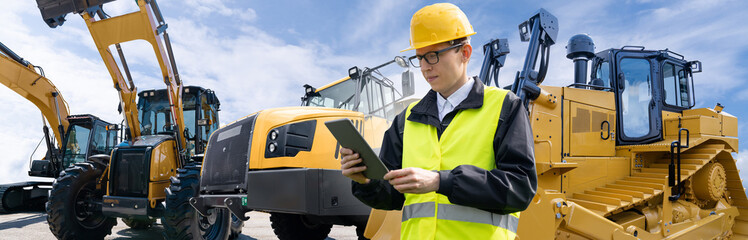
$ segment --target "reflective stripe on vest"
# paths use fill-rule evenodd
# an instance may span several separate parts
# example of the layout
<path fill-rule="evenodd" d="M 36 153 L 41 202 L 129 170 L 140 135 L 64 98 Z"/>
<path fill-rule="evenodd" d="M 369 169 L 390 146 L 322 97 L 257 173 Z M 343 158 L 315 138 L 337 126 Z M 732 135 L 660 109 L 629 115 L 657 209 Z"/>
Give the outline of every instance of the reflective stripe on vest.
<path fill-rule="evenodd" d="M 492 87 L 484 87 L 483 105 L 478 109 L 460 109 L 439 139 L 435 126 L 405 120 L 403 139 L 403 168 L 414 167 L 436 171 L 453 169 L 458 166 L 468 164 L 487 170 L 496 169 L 493 142 L 504 99 L 508 91 Z M 432 192 L 424 194 L 405 194 L 401 232 L 401 239 L 451 239 L 469 236 L 473 239 L 515 239 L 519 213 L 505 215 L 492 213 L 475 208 L 452 204 L 446 196 Z M 415 101 L 406 110 L 406 120 L 410 114 Z"/>
<path fill-rule="evenodd" d="M 437 212 L 435 202 L 426 202 L 424 203 L 417 203 L 409 205 L 403 207 L 402 214 L 402 221 L 404 222 L 412 218 L 433 217 L 436 211 L 436 219 L 487 224 L 503 228 L 516 233 L 519 221 L 519 213 L 513 214 L 497 214 L 466 206 L 450 204 L 440 204 Z"/>

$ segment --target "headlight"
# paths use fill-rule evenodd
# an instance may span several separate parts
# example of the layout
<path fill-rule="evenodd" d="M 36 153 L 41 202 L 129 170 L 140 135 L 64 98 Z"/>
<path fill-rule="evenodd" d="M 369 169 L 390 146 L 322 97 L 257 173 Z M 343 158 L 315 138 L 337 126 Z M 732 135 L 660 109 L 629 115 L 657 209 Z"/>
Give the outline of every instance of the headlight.
<path fill-rule="evenodd" d="M 268 146 L 268 151 L 271 152 L 271 153 L 276 151 L 277 147 L 277 143 L 273 142 L 270 142 Z"/>
<path fill-rule="evenodd" d="M 272 129 L 269 135 L 269 138 L 272 140 L 276 140 L 278 138 L 278 134 L 279 134 L 277 130 L 274 129 L 273 131 Z"/>

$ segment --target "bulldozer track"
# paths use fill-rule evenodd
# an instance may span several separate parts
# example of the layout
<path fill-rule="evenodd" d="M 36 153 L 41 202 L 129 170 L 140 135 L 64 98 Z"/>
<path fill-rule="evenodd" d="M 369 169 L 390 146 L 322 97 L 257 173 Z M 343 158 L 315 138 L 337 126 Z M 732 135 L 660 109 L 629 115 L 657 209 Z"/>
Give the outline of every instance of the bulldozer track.
<path fill-rule="evenodd" d="M 662 194 L 662 190 L 667 184 L 669 155 L 663 153 L 663 158 L 654 161 L 639 171 L 608 184 L 581 192 L 575 193 L 569 200 L 605 217 L 624 211 L 645 203 L 651 199 Z M 731 164 L 724 164 L 727 182 L 726 189 L 729 193 L 729 202 L 738 208 L 740 214 L 734 221 L 732 239 L 748 239 L 748 201 L 734 160 L 730 155 L 729 160 Z M 681 153 L 681 181 L 688 183 L 693 175 L 708 163 L 718 161 L 725 163 L 726 157 L 720 153 L 725 153 L 728 157 L 731 150 L 727 150 L 725 144 L 719 143 L 704 143 L 687 150 Z M 687 198 L 691 195 L 689 184 L 686 184 L 687 188 L 686 192 Z"/>

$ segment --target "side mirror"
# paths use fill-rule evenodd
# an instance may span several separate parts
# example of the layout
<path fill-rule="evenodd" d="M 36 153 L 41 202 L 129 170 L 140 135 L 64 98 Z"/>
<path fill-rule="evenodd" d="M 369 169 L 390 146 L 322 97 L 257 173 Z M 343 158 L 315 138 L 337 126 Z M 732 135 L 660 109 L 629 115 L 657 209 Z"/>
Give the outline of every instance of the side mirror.
<path fill-rule="evenodd" d="M 702 66 L 701 62 L 697 60 L 698 61 L 694 61 L 688 62 L 688 65 L 691 70 L 692 73 L 697 73 L 702 72 Z"/>
<path fill-rule="evenodd" d="M 403 96 L 401 97 L 405 97 L 413 95 L 415 92 L 414 78 L 414 74 L 412 71 L 408 70 L 402 73 L 402 92 Z"/>
<path fill-rule="evenodd" d="M 211 124 L 209 119 L 200 119 L 197 121 L 197 125 L 200 126 L 207 126 L 211 125 Z"/>
<path fill-rule="evenodd" d="M 408 62 L 405 58 L 404 56 L 396 56 L 394 60 L 397 64 L 398 65 L 403 68 L 409 68 L 409 66 Z"/>

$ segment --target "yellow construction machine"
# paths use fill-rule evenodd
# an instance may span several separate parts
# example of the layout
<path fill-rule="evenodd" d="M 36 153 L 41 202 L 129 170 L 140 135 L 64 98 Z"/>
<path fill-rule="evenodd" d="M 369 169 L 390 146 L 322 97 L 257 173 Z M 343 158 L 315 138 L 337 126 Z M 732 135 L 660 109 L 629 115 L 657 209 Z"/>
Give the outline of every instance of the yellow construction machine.
<path fill-rule="evenodd" d="M 218 112 L 220 103 L 212 90 L 199 87 L 184 87 L 179 77 L 166 30 L 167 26 L 155 1 L 137 0 L 139 11 L 112 17 L 103 12 L 102 5 L 113 0 L 38 0 L 37 4 L 46 23 L 52 28 L 64 23 L 66 13 L 77 13 L 81 15 L 110 74 L 119 96 L 121 111 L 124 121 L 124 142 L 116 146 L 109 155 L 95 155 L 65 170 L 55 182 L 47 204 L 48 223 L 53 234 L 60 239 L 103 239 L 116 223 L 116 217 L 121 217 L 131 228 L 146 228 L 164 214 L 165 189 L 169 186 L 169 179 L 177 175 L 178 169 L 198 169 L 208 136 L 218 127 Z M 166 89 L 137 92 L 120 44 L 135 40 L 144 40 L 152 46 L 161 71 L 161 78 L 166 85 Z M 210 237 L 217 234 L 237 236 L 243 223 L 226 211 L 217 210 L 201 219 L 200 233 Z M 115 47 L 120 59 L 115 59 L 111 49 Z"/>
<path fill-rule="evenodd" d="M 719 103 L 713 108 L 695 108 L 693 73 L 701 72 L 701 62 L 687 61 L 685 57 L 669 50 L 651 50 L 638 46 L 626 46 L 619 49 L 608 49 L 595 53 L 592 39 L 586 35 L 575 35 L 567 42 L 567 57 L 573 59 L 575 68 L 574 83 L 566 87 L 541 86 L 547 72 L 549 48 L 556 42 L 559 20 L 542 8 L 528 20 L 519 25 L 521 41 L 530 41 L 523 68 L 509 88 L 523 100 L 528 109 L 533 130 L 538 186 L 537 193 L 527 209 L 521 213 L 517 233 L 520 239 L 748 239 L 748 201 L 732 154 L 738 150 L 737 118 L 725 112 Z M 374 239 L 399 239 L 401 213 L 397 211 L 373 211 L 364 236 Z M 491 72 L 500 68 L 502 64 L 484 64 L 480 77 L 488 85 L 497 76 Z M 494 56 L 499 48 L 487 45 L 486 57 Z M 587 63 L 591 60 L 591 81 L 586 81 Z"/>
<path fill-rule="evenodd" d="M 69 107 L 60 92 L 50 80 L 45 76 L 42 68 L 34 65 L 22 58 L 5 45 L 0 42 L 0 82 L 4 85 L 32 103 L 41 111 L 44 137 L 43 141 L 47 150 L 44 159 L 31 161 L 31 168 L 28 174 L 34 177 L 57 178 L 64 169 L 73 165 L 84 161 L 90 156 L 98 154 L 109 154 L 113 148 L 119 141 L 117 129 L 110 124 L 90 114 L 74 115 L 69 115 Z M 43 208 L 53 182 L 33 181 L 0 185 L 0 213 Z"/>
<path fill-rule="evenodd" d="M 325 121 L 349 117 L 371 146 L 378 149 L 385 131 L 390 125 L 392 120 L 409 102 L 407 97 L 414 93 L 413 76 L 404 58 L 399 57 L 373 68 L 349 68 L 349 76 L 318 88 L 306 85 L 301 107 L 288 107 L 262 110 L 227 125 L 216 131 L 210 138 L 205 155 L 201 177 L 198 185 L 197 174 L 172 179 L 171 188 L 183 191 L 172 191 L 166 198 L 167 210 L 185 213 L 177 218 L 167 219 L 163 222 L 181 222 L 184 229 L 198 228 L 196 216 L 205 215 L 217 209 L 227 209 L 244 220 L 247 212 L 254 210 L 269 212 L 273 230 L 280 239 L 325 239 L 333 224 L 357 226 L 358 235 L 362 235 L 371 208 L 364 205 L 351 194 L 351 181 L 340 173 L 340 146 L 324 125 Z M 391 79 L 402 77 L 400 92 Z M 199 213 L 189 213 L 193 206 Z"/>

